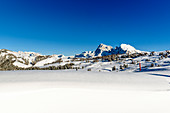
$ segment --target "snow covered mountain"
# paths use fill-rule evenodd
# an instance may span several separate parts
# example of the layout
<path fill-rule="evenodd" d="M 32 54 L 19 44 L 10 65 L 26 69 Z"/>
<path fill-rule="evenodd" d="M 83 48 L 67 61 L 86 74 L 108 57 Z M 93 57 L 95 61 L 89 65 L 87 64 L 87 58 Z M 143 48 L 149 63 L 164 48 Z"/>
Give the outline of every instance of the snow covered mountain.
<path fill-rule="evenodd" d="M 141 52 L 140 50 L 136 50 L 135 48 L 130 45 L 126 44 L 122 44 L 118 47 L 115 47 L 114 50 L 112 46 L 109 46 L 104 44 L 100 44 L 95 51 L 87 51 L 83 52 L 80 54 L 76 54 L 75 57 L 80 57 L 78 58 L 82 57 L 89 58 L 87 57 L 101 56 L 105 56 L 113 54 L 130 54 L 137 53 L 141 53 Z"/>
<path fill-rule="evenodd" d="M 129 53 L 127 54 L 137 53 L 141 53 L 141 51 L 140 50 L 136 50 L 134 47 L 128 44 L 121 44 L 120 46 L 115 48 L 114 50 L 113 48 L 112 54 L 124 54 Z"/>

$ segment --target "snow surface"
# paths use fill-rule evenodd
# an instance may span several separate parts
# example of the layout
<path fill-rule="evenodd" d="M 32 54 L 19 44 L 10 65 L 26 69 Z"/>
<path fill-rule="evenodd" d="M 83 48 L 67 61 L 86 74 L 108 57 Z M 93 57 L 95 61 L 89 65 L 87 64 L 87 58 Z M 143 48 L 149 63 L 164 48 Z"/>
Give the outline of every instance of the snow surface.
<path fill-rule="evenodd" d="M 134 72 L 89 72 L 82 70 L 77 71 L 73 70 L 67 70 L 65 71 L 6 71 L 0 72 L 0 107 L 1 105 L 0 113 L 169 113 L 170 111 L 169 105 L 170 99 L 170 84 L 169 86 L 170 79 L 168 78 L 170 71 L 162 71 Z"/>

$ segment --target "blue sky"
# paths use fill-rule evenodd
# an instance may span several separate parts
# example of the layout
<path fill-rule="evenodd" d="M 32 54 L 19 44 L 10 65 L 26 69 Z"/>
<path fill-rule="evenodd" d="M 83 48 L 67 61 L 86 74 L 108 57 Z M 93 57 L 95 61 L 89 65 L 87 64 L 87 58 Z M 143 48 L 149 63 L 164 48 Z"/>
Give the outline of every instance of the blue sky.
<path fill-rule="evenodd" d="M 165 50 L 170 49 L 170 0 L 0 0 L 0 48 L 4 48 L 16 51 L 33 51 L 38 52 L 44 54 L 56 54 L 73 55 L 77 53 L 87 50 L 95 50 L 100 43 L 109 44 L 107 45 L 117 46 L 123 43 L 129 44 L 141 50 L 156 51 Z"/>

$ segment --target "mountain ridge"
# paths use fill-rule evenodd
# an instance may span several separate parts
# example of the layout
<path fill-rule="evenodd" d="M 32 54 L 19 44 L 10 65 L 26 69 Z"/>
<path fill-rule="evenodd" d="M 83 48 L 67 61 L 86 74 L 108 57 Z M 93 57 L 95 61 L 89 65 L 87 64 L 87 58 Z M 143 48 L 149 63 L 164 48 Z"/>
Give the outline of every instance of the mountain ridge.
<path fill-rule="evenodd" d="M 130 54 L 137 53 L 141 53 L 141 51 L 139 50 L 137 50 L 132 46 L 128 44 L 121 44 L 120 46 L 116 46 L 114 49 L 112 46 L 103 44 L 102 42 L 97 48 L 95 51 L 87 51 L 83 52 L 80 54 L 76 54 L 75 57 L 90 57 L 101 56 L 105 56 L 113 54 L 128 54 L 126 53 Z"/>

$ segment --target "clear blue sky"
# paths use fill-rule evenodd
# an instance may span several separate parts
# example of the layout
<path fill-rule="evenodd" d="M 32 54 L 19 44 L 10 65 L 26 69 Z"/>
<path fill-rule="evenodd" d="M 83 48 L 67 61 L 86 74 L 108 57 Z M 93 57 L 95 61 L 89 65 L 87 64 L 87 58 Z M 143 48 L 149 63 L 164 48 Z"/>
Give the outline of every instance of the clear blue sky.
<path fill-rule="evenodd" d="M 130 44 L 138 49 L 143 50 L 155 51 L 164 50 L 170 49 L 170 0 L 0 0 L 0 48 L 4 48 L 16 51 L 33 51 L 38 52 L 44 54 L 55 54 L 74 55 L 75 53 L 79 53 L 86 50 L 94 50 L 101 43 L 116 46 L 122 43 Z"/>

